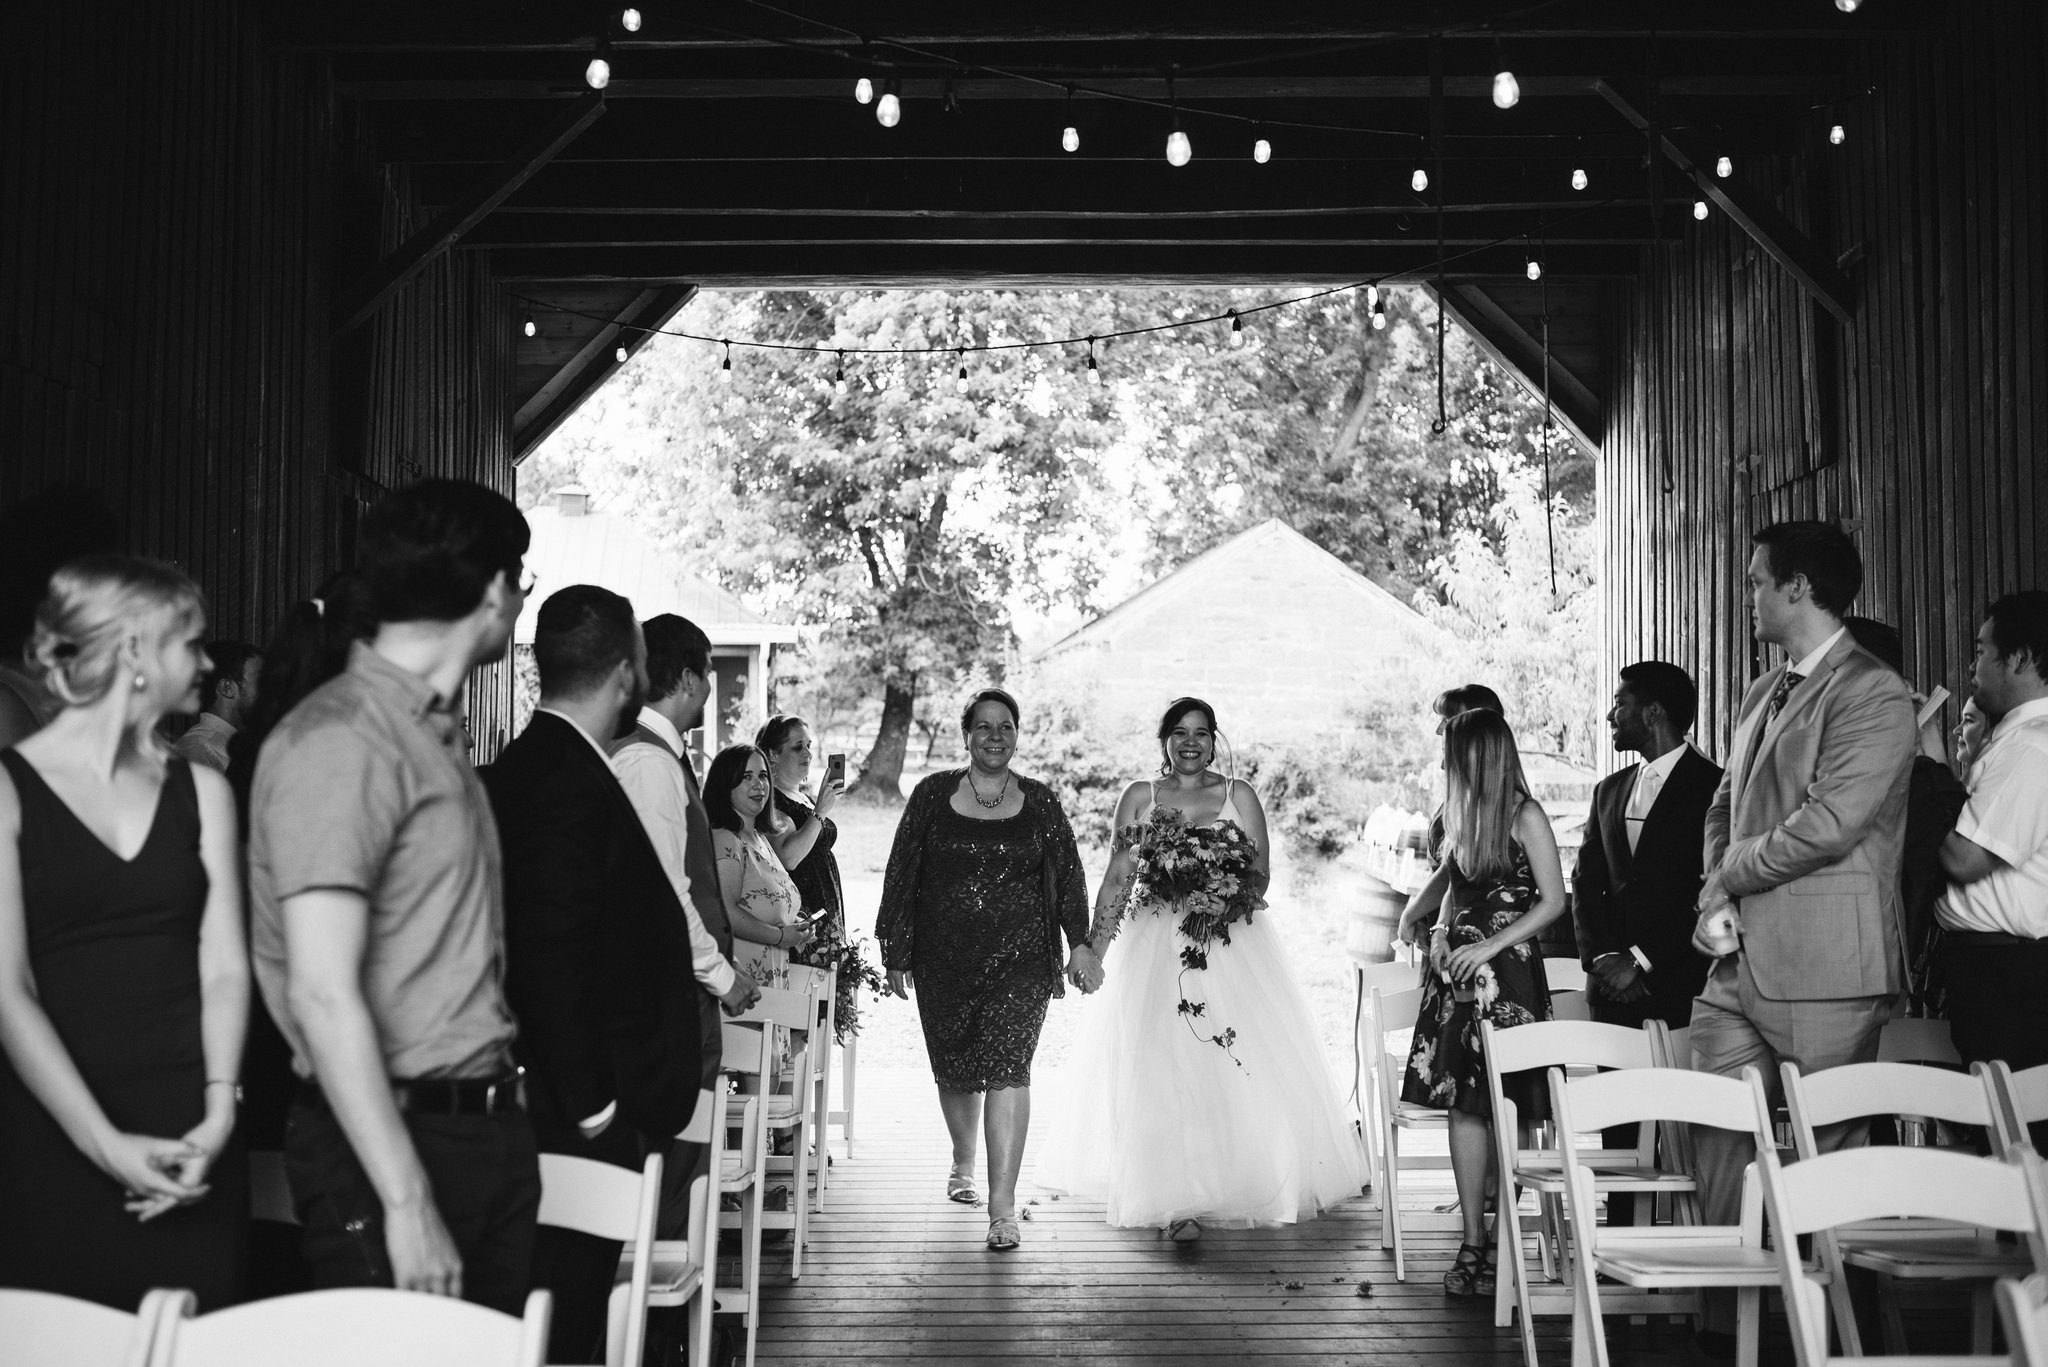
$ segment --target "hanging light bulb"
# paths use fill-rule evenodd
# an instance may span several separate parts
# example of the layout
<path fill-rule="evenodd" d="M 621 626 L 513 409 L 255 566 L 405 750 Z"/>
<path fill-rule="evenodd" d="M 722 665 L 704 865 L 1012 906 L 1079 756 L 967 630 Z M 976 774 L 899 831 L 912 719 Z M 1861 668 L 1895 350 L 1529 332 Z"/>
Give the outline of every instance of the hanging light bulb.
<path fill-rule="evenodd" d="M 1575 167 L 1571 174 L 1570 184 L 1575 191 L 1584 191 L 1589 183 L 1586 171 L 1581 167 Z"/>
<path fill-rule="evenodd" d="M 1497 108 L 1505 110 L 1515 107 L 1521 98 L 1519 83 L 1511 71 L 1502 68 L 1494 77 L 1492 88 L 1492 99 Z"/>
<path fill-rule="evenodd" d="M 622 343 L 615 348 L 615 361 L 622 364 L 628 360 L 628 351 L 625 345 Z"/>
<path fill-rule="evenodd" d="M 834 380 L 834 388 L 837 393 L 842 394 L 847 392 L 848 384 L 844 367 L 844 351 L 839 351 L 837 355 L 837 362 Z"/>
<path fill-rule="evenodd" d="M 1703 200 L 1695 200 L 1693 208 L 1693 217 L 1697 220 L 1703 221 L 1708 218 L 1709 208 L 1707 201 Z"/>
<path fill-rule="evenodd" d="M 1838 10 L 1846 14 L 1856 12 L 1860 7 L 1862 0 L 1835 0 L 1835 5 Z"/>
<path fill-rule="evenodd" d="M 968 370 L 964 358 L 964 349 L 959 352 L 959 366 L 956 381 L 956 391 L 963 394 L 967 393 L 969 386 Z"/>
<path fill-rule="evenodd" d="M 623 10 L 621 17 L 622 27 L 629 32 L 638 32 L 642 25 L 642 14 L 637 8 L 629 7 Z"/>
<path fill-rule="evenodd" d="M 1376 311 L 1380 306 L 1381 292 L 1378 283 L 1368 283 L 1366 290 L 1366 298 L 1368 309 Z"/>
<path fill-rule="evenodd" d="M 1244 343 L 1244 337 L 1241 317 L 1233 310 L 1229 310 L 1231 325 L 1229 344 L 1233 349 L 1241 348 Z"/>
<path fill-rule="evenodd" d="M 1733 168 L 1731 159 L 1727 155 L 1722 155 L 1717 160 L 1715 170 L 1717 177 L 1725 179 L 1731 176 Z"/>
<path fill-rule="evenodd" d="M 900 121 L 901 114 L 900 95 L 901 84 L 899 79 L 891 77 L 886 81 L 881 95 L 876 103 L 876 117 L 879 124 L 886 128 L 896 127 Z"/>
<path fill-rule="evenodd" d="M 1086 374 L 1087 382 L 1092 385 L 1100 385 L 1101 377 L 1095 353 L 1095 339 L 1091 336 L 1088 340 L 1089 349 L 1086 364 Z"/>
<path fill-rule="evenodd" d="M 525 315 L 522 331 L 525 336 L 531 338 L 537 334 L 537 326 L 530 312 Z"/>
<path fill-rule="evenodd" d="M 1831 144 L 1839 146 L 1845 142 L 1846 135 L 1844 126 L 1838 123 L 1831 126 L 1829 133 L 1829 140 Z"/>
<path fill-rule="evenodd" d="M 723 357 L 719 377 L 721 383 L 728 384 L 732 383 L 732 365 L 729 341 L 724 341 L 720 344 L 724 347 Z"/>
<path fill-rule="evenodd" d="M 1272 149 L 1270 141 L 1262 137 L 1255 141 L 1252 154 L 1255 163 L 1264 165 L 1270 161 L 1272 154 Z"/>
<path fill-rule="evenodd" d="M 872 81 L 868 76 L 863 75 L 857 79 L 854 89 L 854 96 L 857 102 L 864 106 L 870 104 L 874 98 L 874 90 Z"/>
<path fill-rule="evenodd" d="M 1170 133 L 1166 143 L 1166 158 L 1170 165 L 1178 167 L 1187 165 L 1191 158 L 1191 144 L 1186 134 L 1176 126 Z"/>
<path fill-rule="evenodd" d="M 1065 125 L 1062 131 L 1061 144 L 1064 151 L 1071 153 L 1078 151 L 1080 141 L 1072 110 L 1074 87 L 1068 86 L 1066 90 Z"/>
<path fill-rule="evenodd" d="M 952 78 L 947 78 L 943 89 L 942 106 L 942 112 L 951 115 L 956 115 L 960 112 L 957 94 Z"/>
<path fill-rule="evenodd" d="M 1528 280 L 1532 282 L 1540 280 L 1542 273 L 1542 264 L 1533 256 L 1529 256 L 1526 261 L 1525 271 Z"/>
<path fill-rule="evenodd" d="M 595 90 L 603 90 L 608 86 L 611 76 L 609 61 L 605 55 L 605 49 L 601 46 L 598 54 L 593 56 L 586 68 L 585 78 L 588 86 Z"/>
<path fill-rule="evenodd" d="M 1375 330 L 1384 330 L 1387 325 L 1384 296 L 1374 297 L 1372 305 L 1372 325 Z"/>
<path fill-rule="evenodd" d="M 1427 190 L 1429 183 L 1429 178 L 1425 169 L 1418 164 L 1414 169 L 1410 181 L 1411 189 L 1418 194 Z"/>

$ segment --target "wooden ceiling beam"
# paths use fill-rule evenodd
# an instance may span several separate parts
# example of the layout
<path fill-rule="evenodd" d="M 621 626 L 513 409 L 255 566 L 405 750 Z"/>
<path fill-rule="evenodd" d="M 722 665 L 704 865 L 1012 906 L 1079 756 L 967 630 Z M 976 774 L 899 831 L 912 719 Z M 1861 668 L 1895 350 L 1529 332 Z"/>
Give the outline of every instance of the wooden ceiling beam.
<path fill-rule="evenodd" d="M 516 465 L 575 411 L 594 389 L 624 364 L 616 358 L 617 348 L 625 346 L 628 360 L 652 338 L 651 330 L 665 326 L 698 291 L 693 283 L 666 283 L 642 288 L 605 323 L 599 324 L 585 343 L 522 403 L 513 417 L 513 458 Z"/>
<path fill-rule="evenodd" d="M 1474 281 L 1449 281 L 1439 293 L 1431 282 L 1425 286 L 1493 359 L 1513 374 L 1539 402 L 1544 394 L 1544 349 L 1539 324 L 1536 331 L 1501 303 L 1489 283 Z M 1578 441 L 1591 452 L 1598 453 L 1603 436 L 1601 399 L 1585 381 L 1566 366 L 1558 355 L 1555 334 L 1549 358 L 1550 398 L 1556 415 Z"/>

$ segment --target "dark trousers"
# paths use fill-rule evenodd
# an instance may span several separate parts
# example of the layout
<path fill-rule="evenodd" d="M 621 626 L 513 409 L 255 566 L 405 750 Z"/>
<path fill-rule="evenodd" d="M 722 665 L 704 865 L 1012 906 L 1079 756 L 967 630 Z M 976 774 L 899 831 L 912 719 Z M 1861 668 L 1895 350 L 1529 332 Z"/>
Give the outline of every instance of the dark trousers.
<path fill-rule="evenodd" d="M 532 1129 L 525 1112 L 516 1109 L 493 1116 L 405 1116 L 406 1126 L 428 1179 L 435 1206 L 461 1257 L 464 1299 L 515 1315 L 522 1313 L 529 1286 L 540 1191 L 537 1155 Z M 302 1097 L 290 1110 L 285 1145 L 287 1172 L 303 1230 L 303 1246 L 315 1288 L 394 1286 L 381 1202 L 336 1119 L 323 1101 Z"/>
<path fill-rule="evenodd" d="M 2015 1073 L 2048 1063 L 2048 941 L 2022 941 L 2011 943 L 1961 943 L 1954 935 L 1946 936 L 1939 954 L 1953 1041 L 1965 1064 L 2002 1059 Z M 2030 1126 L 2034 1147 L 2048 1153 L 2048 1121 Z"/>
<path fill-rule="evenodd" d="M 1630 1002 L 1618 1002 L 1599 994 L 1596 983 L 1589 983 L 1589 1002 L 1594 1021 L 1637 1029 L 1643 1028 L 1650 1019 L 1661 1020 L 1672 1029 L 1684 1027 L 1691 1021 L 1693 995 L 1654 991 L 1649 996 Z M 1632 1225 L 1635 1217 L 1635 1194 L 1626 1192 L 1609 1192 L 1606 1197 L 1607 1224 L 1614 1226 Z M 1603 1129 L 1602 1145 L 1610 1149 L 1632 1148 L 1638 1143 L 1640 1128 L 1637 1124 Z M 1678 1066 L 1687 1066 L 1690 1060 L 1684 1060 Z"/>
<path fill-rule="evenodd" d="M 687 1223 L 690 1185 L 697 1176 L 708 1173 L 710 1145 L 674 1140 L 666 1154 L 661 1209 L 658 1218 L 658 1234 L 663 1240 L 684 1238 Z M 701 1087 L 711 1093 L 715 1102 L 722 1102 L 724 1090 L 721 1085 L 723 1020 L 719 999 L 700 986 Z M 692 1126 L 700 1119 L 693 1116 Z"/>
<path fill-rule="evenodd" d="M 550 1363 L 603 1363 L 607 1305 L 622 1247 L 621 1242 L 552 1226 L 542 1226 L 536 1235 L 533 1258 L 533 1285 L 551 1291 L 554 1301 L 547 1358 Z M 595 1160 L 636 1171 L 643 1167 L 649 1140 L 632 1126 L 617 1118 L 596 1139 L 550 1137 L 546 1151 Z"/>

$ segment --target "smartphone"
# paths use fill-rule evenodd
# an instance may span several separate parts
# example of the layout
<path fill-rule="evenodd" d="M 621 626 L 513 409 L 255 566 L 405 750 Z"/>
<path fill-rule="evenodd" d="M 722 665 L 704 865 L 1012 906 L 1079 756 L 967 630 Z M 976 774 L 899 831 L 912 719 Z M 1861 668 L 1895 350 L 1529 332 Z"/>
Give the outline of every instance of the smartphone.
<path fill-rule="evenodd" d="M 1928 697 L 1916 718 L 1915 727 L 1916 731 L 1926 725 L 1929 720 L 1938 714 L 1951 695 L 1948 689 L 1943 685 L 1937 684 Z"/>
<path fill-rule="evenodd" d="M 846 775 L 846 764 L 847 756 L 843 753 L 832 753 L 827 756 L 825 783 L 844 783 Z"/>

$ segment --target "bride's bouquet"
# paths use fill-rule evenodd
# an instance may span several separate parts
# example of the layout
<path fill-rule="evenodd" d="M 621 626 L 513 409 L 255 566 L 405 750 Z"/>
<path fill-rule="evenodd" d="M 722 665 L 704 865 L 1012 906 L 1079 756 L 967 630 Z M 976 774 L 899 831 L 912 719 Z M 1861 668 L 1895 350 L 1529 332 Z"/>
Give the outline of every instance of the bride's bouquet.
<path fill-rule="evenodd" d="M 1117 831 L 1117 846 L 1131 849 L 1136 871 L 1130 889 L 1133 906 L 1179 917 L 1179 931 L 1189 943 L 1180 948 L 1182 972 L 1205 970 L 1212 944 L 1230 945 L 1230 926 L 1251 921 L 1255 912 L 1268 906 L 1261 894 L 1265 881 L 1256 868 L 1259 849 L 1248 833 L 1227 819 L 1208 826 L 1191 826 L 1179 811 L 1155 806 L 1148 820 Z M 1193 1030 L 1195 1018 L 1204 1016 L 1207 1004 L 1182 998 L 1177 1009 Z M 1229 1053 L 1236 1036 L 1233 1027 L 1205 1037 Z"/>

